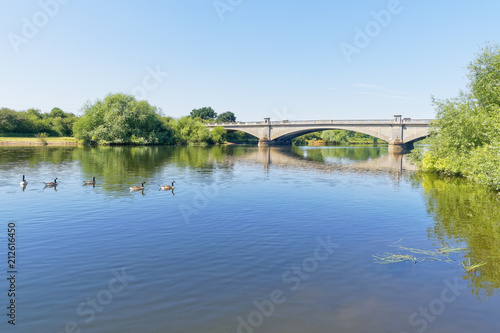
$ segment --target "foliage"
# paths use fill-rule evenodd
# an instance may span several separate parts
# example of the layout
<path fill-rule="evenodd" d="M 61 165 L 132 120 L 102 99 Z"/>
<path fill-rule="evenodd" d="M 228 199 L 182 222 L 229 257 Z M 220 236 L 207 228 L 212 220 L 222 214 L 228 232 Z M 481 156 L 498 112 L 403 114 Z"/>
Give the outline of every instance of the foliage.
<path fill-rule="evenodd" d="M 213 142 L 218 144 L 222 144 L 226 142 L 227 133 L 224 127 L 216 126 L 218 127 L 214 127 L 211 133 Z"/>
<path fill-rule="evenodd" d="M 480 183 L 488 185 L 496 189 L 500 189 L 500 141 L 500 47 L 488 45 L 482 51 L 468 67 L 469 92 L 461 92 L 457 98 L 433 101 L 437 111 L 436 119 L 433 123 L 434 130 L 430 142 L 429 150 L 422 156 L 421 165 L 422 170 L 450 175 L 460 175 Z"/>
<path fill-rule="evenodd" d="M 293 145 L 308 145 L 310 141 L 317 141 L 320 139 L 324 140 L 328 144 L 334 145 L 351 144 L 372 144 L 381 142 L 381 140 L 366 134 L 351 131 L 343 130 L 324 130 L 326 131 L 319 132 L 309 133 L 297 138 L 292 140 Z"/>
<path fill-rule="evenodd" d="M 193 109 L 190 114 L 191 119 L 192 118 L 199 118 L 203 120 L 213 120 L 217 117 L 217 113 L 210 107 L 202 107 L 204 108 L 197 109 Z"/>
<path fill-rule="evenodd" d="M 58 108 L 54 108 L 49 114 L 45 114 L 36 109 L 30 109 L 26 111 L 17 111 L 6 108 L 2 108 L 0 111 L 0 132 L 2 135 L 25 134 L 34 134 L 43 132 L 50 136 L 73 136 L 72 128 L 77 118 L 74 114 L 65 112 Z"/>
<path fill-rule="evenodd" d="M 162 120 L 158 108 L 151 106 L 147 101 L 137 101 L 134 96 L 119 93 L 107 95 L 103 100 L 97 100 L 94 104 L 88 103 L 83 107 L 84 114 L 74 125 L 74 132 L 76 137 L 85 143 L 114 144 L 167 144 L 173 142 L 173 137 L 172 133 Z"/>
<path fill-rule="evenodd" d="M 83 114 L 79 119 L 73 113 L 66 113 L 59 108 L 54 107 L 49 114 L 42 113 L 37 109 L 30 109 L 26 111 L 16 111 L 5 108 L 0 109 L 0 135 L 19 137 L 23 136 L 30 137 L 43 132 L 43 136 L 37 135 L 40 140 L 44 140 L 50 136 L 73 136 L 87 144 L 177 144 L 202 145 L 215 143 L 220 144 L 225 143 L 228 137 L 226 130 L 222 127 L 215 127 L 211 132 L 203 123 L 214 119 L 217 115 L 213 109 L 209 107 L 193 110 L 189 116 L 176 119 L 169 117 L 162 116 L 159 109 L 144 101 L 137 101 L 133 96 L 124 94 L 110 94 L 102 100 L 98 100 L 93 103 L 88 102 L 82 107 Z M 228 111 L 220 115 L 217 119 L 224 122 L 233 122 L 237 119 L 234 114 Z M 240 139 L 248 139 L 247 135 L 243 133 L 243 137 L 236 135 Z M 252 141 L 256 140 L 252 136 Z"/>
<path fill-rule="evenodd" d="M 308 142 L 311 141 L 316 141 L 321 138 L 321 136 L 320 132 L 312 132 L 314 133 L 309 133 L 293 139 L 292 141 L 292 145 L 299 146 L 308 145 Z"/>
<path fill-rule="evenodd" d="M 54 108 L 53 108 L 49 114 L 50 117 L 57 118 L 57 117 L 64 118 L 66 117 L 66 115 L 60 108 L 56 107 Z"/>
<path fill-rule="evenodd" d="M 171 121 L 171 125 L 174 131 L 177 144 L 208 144 L 213 142 L 211 133 L 209 129 L 198 119 L 188 116 Z"/>
<path fill-rule="evenodd" d="M 216 122 L 221 123 L 229 123 L 236 122 L 236 117 L 233 112 L 228 111 L 221 114 L 217 117 Z"/>
<path fill-rule="evenodd" d="M 252 143 L 257 143 L 259 139 L 247 133 L 240 131 L 233 131 L 235 132 L 231 132 L 227 133 L 226 138 L 227 141 L 233 143 L 247 144 Z"/>
<path fill-rule="evenodd" d="M 342 130 L 326 130 L 328 131 L 323 131 L 321 134 L 321 138 L 326 142 L 330 144 L 347 144 L 349 141 L 349 136 L 351 132 L 346 131 Z"/>

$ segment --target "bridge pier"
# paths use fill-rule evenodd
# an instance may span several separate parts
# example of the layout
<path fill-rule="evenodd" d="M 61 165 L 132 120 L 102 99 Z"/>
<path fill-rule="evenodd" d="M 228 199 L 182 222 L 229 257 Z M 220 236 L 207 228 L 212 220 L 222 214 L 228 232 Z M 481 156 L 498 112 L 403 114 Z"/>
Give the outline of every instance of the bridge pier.
<path fill-rule="evenodd" d="M 396 140 L 392 140 L 389 142 L 388 151 L 391 153 L 401 153 L 410 152 L 414 147 L 413 142 L 405 143 L 399 140 L 400 139 L 394 139 Z"/>

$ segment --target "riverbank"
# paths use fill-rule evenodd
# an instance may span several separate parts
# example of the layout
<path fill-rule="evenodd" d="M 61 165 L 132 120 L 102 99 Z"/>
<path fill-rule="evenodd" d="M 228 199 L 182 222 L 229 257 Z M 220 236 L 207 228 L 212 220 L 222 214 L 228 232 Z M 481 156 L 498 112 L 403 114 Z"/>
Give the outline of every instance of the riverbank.
<path fill-rule="evenodd" d="M 77 146 L 82 144 L 76 138 L 72 137 L 50 137 L 41 139 L 33 137 L 0 137 L 0 146 Z"/>

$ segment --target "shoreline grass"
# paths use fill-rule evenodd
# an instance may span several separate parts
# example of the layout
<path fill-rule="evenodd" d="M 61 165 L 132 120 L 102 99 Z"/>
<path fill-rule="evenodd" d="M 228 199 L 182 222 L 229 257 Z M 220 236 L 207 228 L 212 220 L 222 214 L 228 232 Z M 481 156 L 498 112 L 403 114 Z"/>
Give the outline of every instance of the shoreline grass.
<path fill-rule="evenodd" d="M 43 141 L 39 138 L 33 137 L 0 137 L 0 146 L 40 146 L 49 145 L 47 146 L 54 145 L 82 145 L 76 138 L 72 137 L 46 137 Z"/>

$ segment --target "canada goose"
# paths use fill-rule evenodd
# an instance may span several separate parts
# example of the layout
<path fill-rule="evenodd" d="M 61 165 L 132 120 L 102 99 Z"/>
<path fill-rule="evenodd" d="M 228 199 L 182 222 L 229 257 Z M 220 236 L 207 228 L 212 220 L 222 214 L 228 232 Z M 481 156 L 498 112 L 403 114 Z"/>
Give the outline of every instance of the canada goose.
<path fill-rule="evenodd" d="M 96 183 L 95 176 L 94 176 L 92 180 L 87 180 L 83 181 L 84 185 L 92 185 Z"/>
<path fill-rule="evenodd" d="M 136 186 L 130 187 L 130 191 L 135 191 L 144 190 L 144 184 L 147 182 L 142 182 L 142 185 L 140 186 Z"/>
<path fill-rule="evenodd" d="M 174 185 L 175 181 L 172 181 L 172 185 L 171 186 L 169 185 L 162 185 L 164 186 L 158 185 L 160 188 L 160 190 L 171 190 L 172 188 L 172 191 L 175 187 Z"/>
<path fill-rule="evenodd" d="M 29 183 L 25 180 L 25 175 L 23 175 L 23 178 L 21 182 L 20 181 L 20 185 L 24 187 L 25 186 Z"/>
<path fill-rule="evenodd" d="M 46 185 L 44 186 L 53 187 L 54 187 L 58 185 L 57 180 L 59 178 L 55 178 L 54 181 L 55 182 L 42 182 Z"/>

